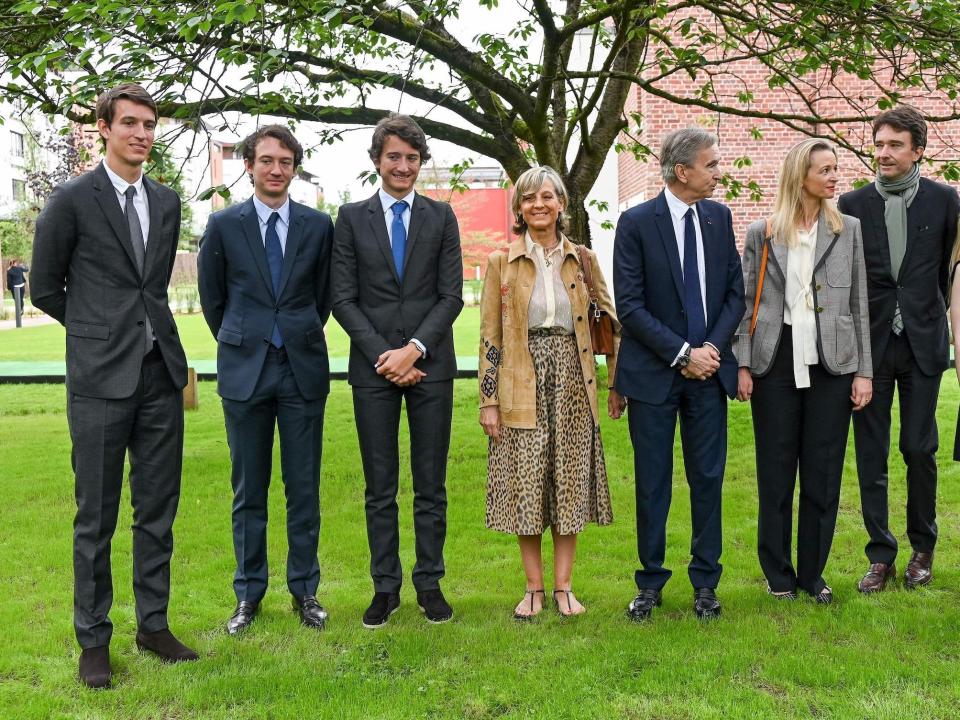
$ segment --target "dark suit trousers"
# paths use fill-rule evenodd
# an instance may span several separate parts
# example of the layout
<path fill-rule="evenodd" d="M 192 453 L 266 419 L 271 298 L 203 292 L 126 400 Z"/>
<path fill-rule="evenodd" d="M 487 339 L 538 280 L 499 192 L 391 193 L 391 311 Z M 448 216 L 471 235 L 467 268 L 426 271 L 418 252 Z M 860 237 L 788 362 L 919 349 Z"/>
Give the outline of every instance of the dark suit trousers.
<path fill-rule="evenodd" d="M 353 387 L 354 408 L 366 485 L 365 504 L 368 540 L 371 556 L 371 574 L 376 592 L 399 592 L 403 578 L 399 554 L 399 538 L 397 497 L 399 486 L 399 425 L 402 401 L 406 400 L 414 497 L 413 502 L 416 562 L 412 576 L 416 591 L 436 589 L 445 572 L 443 554 L 446 531 L 446 466 L 450 440 L 453 400 L 453 380 L 436 382 L 423 382 L 404 388 L 393 385 L 386 387 Z"/>
<path fill-rule="evenodd" d="M 838 511 L 845 452 L 850 424 L 852 374 L 833 376 L 819 365 L 809 367 L 810 388 L 797 389 L 794 378 L 791 327 L 784 325 L 776 358 L 766 376 L 755 378 L 751 406 L 754 428 L 759 507 L 758 526 L 758 552 L 761 567 L 771 589 L 776 592 L 792 591 L 799 587 L 813 596 L 827 586 L 822 576 L 832 544 Z M 798 519 L 796 572 L 791 560 L 793 497 L 798 471 L 800 490 Z"/>
<path fill-rule="evenodd" d="M 942 375 L 926 376 L 918 368 L 905 332 L 899 337 L 891 335 L 881 362 L 875 367 L 872 402 L 862 411 L 854 414 L 854 432 L 863 519 L 870 538 L 865 550 L 870 562 L 892 564 L 897 556 L 898 544 L 888 525 L 888 458 L 890 447 L 891 411 L 895 384 L 899 391 L 900 419 L 899 448 L 906 465 L 907 499 L 907 533 L 913 549 L 920 552 L 933 552 L 937 539 L 936 506 L 938 432 L 935 413 Z"/>
<path fill-rule="evenodd" d="M 275 427 L 279 430 L 281 471 L 285 491 L 288 551 L 286 572 L 288 589 L 293 596 L 316 595 L 320 577 L 318 550 L 320 521 L 319 490 L 323 419 L 326 399 L 306 400 L 301 395 L 285 353 L 270 348 L 252 396 L 246 401 L 222 400 L 228 442 L 231 456 L 233 493 L 232 524 L 236 566 L 234 589 L 238 601 L 259 602 L 265 594 L 268 582 L 267 536 L 268 492 L 271 478 Z"/>
<path fill-rule="evenodd" d="M 131 499 L 133 510 L 133 584 L 138 628 L 145 633 L 166 629 L 170 574 L 169 566 L 173 548 L 172 528 L 178 505 L 181 479 L 183 436 L 182 394 L 173 383 L 158 350 L 144 357 L 139 384 L 132 397 L 111 401 L 68 393 L 68 418 L 73 448 L 72 454 L 77 510 L 74 523 L 74 622 L 77 639 L 82 649 L 110 644 L 113 626 L 108 616 L 112 603 L 111 542 L 117 523 L 123 477 L 125 455 L 129 454 Z"/>
<path fill-rule="evenodd" d="M 677 372 L 666 400 L 661 404 L 650 404 L 631 398 L 629 402 L 628 419 L 634 452 L 638 555 L 642 567 L 634 576 L 639 589 L 661 589 L 673 573 L 664 567 L 667 519 L 672 496 L 673 454 L 676 423 L 679 416 L 686 479 L 690 488 L 692 529 L 691 555 L 687 573 L 694 588 L 716 588 L 722 571 L 719 560 L 722 548 L 721 493 L 727 447 L 727 399 L 716 377 L 703 381 L 685 379 Z"/>

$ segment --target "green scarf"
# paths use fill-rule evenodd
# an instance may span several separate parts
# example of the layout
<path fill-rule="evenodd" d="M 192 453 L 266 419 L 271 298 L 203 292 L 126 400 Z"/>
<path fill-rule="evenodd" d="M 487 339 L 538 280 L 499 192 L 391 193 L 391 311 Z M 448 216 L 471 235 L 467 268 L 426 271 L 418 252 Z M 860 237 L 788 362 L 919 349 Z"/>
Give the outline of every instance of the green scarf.
<path fill-rule="evenodd" d="M 907 237 L 907 211 L 918 191 L 920 176 L 919 166 L 915 163 L 910 171 L 897 180 L 886 180 L 878 172 L 875 185 L 878 192 L 885 201 L 885 220 L 888 238 L 892 277 L 897 280 L 906 249 Z"/>

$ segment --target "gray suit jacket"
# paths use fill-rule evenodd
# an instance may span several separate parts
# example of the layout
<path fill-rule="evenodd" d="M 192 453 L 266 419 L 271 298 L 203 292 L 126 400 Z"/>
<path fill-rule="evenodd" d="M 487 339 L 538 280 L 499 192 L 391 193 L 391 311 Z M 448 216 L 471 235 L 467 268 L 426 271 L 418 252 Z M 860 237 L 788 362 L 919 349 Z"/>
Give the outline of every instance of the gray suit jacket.
<path fill-rule="evenodd" d="M 142 361 L 145 317 L 149 316 L 159 349 L 174 384 L 181 389 L 186 383 L 186 359 L 168 303 L 167 290 L 175 258 L 180 226 L 180 199 L 174 191 L 144 176 L 150 219 L 143 275 L 139 272 L 127 222 L 114 188 L 101 164 L 94 169 L 55 188 L 37 220 L 31 274 L 33 304 L 66 326 L 67 387 L 71 393 L 106 399 L 119 399 L 131 396 L 139 384 Z"/>
<path fill-rule="evenodd" d="M 815 252 L 813 279 L 819 361 L 827 371 L 835 375 L 854 373 L 859 377 L 873 378 L 867 297 L 867 284 L 859 219 L 843 215 L 843 230 L 838 234 L 833 233 L 821 214 Z M 753 375 L 762 376 L 770 370 L 778 348 L 784 323 L 784 304 L 788 251 L 784 245 L 765 239 L 766 220 L 760 220 L 749 225 L 742 260 L 745 288 L 746 310 L 732 345 L 740 367 L 748 367 Z M 770 242 L 765 279 L 761 296 L 755 333 L 752 338 L 749 333 L 764 242 Z"/>
<path fill-rule="evenodd" d="M 401 283 L 394 263 L 383 211 L 378 194 L 366 200 L 344 205 L 339 210 L 334 233 L 333 258 L 333 315 L 351 338 L 348 378 L 351 385 L 363 387 L 385 387 L 392 383 L 375 372 L 374 363 L 385 350 L 399 348 L 415 338 L 426 346 L 427 357 L 417 361 L 416 366 L 427 374 L 423 382 L 445 381 L 457 376 L 452 327 L 463 306 L 462 294 L 463 272 L 458 223 L 450 206 L 417 193 L 412 208 L 404 265 L 404 275 Z"/>

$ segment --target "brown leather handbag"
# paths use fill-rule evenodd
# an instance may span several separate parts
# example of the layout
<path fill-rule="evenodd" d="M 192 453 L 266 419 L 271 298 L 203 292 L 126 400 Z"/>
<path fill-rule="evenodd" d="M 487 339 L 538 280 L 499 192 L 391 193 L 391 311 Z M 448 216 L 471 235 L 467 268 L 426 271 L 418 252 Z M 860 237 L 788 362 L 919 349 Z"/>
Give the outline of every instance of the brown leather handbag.
<path fill-rule="evenodd" d="M 583 246 L 576 245 L 577 251 L 590 299 L 590 306 L 588 317 L 592 348 L 595 355 L 614 355 L 614 329 L 613 322 L 608 313 L 599 309 L 598 298 L 593 281 L 591 264 Z"/>

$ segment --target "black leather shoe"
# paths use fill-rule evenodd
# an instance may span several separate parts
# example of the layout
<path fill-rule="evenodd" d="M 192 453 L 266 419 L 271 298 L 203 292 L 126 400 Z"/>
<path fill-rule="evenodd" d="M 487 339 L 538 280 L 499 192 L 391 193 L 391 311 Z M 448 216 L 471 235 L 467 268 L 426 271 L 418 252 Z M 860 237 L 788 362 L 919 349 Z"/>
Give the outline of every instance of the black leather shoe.
<path fill-rule="evenodd" d="M 719 617 L 721 613 L 721 605 L 713 588 L 700 588 L 694 590 L 694 609 L 696 614 L 699 619 L 711 619 Z"/>
<path fill-rule="evenodd" d="M 324 629 L 328 614 L 324 608 L 319 604 L 315 596 L 311 595 L 307 595 L 299 598 L 293 597 L 293 608 L 298 614 L 303 625 L 320 630 Z"/>
<path fill-rule="evenodd" d="M 102 689 L 110 687 L 112 678 L 108 645 L 82 649 L 79 661 L 79 679 L 86 686 L 92 689 Z"/>
<path fill-rule="evenodd" d="M 436 624 L 447 622 L 453 617 L 453 608 L 448 604 L 439 588 L 436 589 L 423 591 L 417 593 L 417 600 L 419 608 L 425 615 L 428 622 Z"/>
<path fill-rule="evenodd" d="M 143 633 L 138 631 L 135 638 L 137 647 L 141 650 L 150 652 L 158 656 L 163 662 L 174 663 L 198 660 L 200 655 L 179 641 L 167 628 L 153 633 Z"/>
<path fill-rule="evenodd" d="M 229 619 L 226 626 L 227 632 L 231 635 L 237 635 L 249 627 L 260 610 L 258 602 L 246 601 L 239 601 L 233 614 Z"/>
<path fill-rule="evenodd" d="M 638 623 L 647 619 L 651 616 L 653 608 L 661 605 L 662 600 L 660 591 L 655 589 L 641 589 L 636 597 L 629 604 L 627 610 L 627 616 Z"/>
<path fill-rule="evenodd" d="M 365 612 L 362 619 L 363 626 L 370 629 L 378 628 L 386 624 L 390 616 L 399 609 L 400 601 L 399 593 L 375 592 L 375 593 L 370 605 Z"/>

